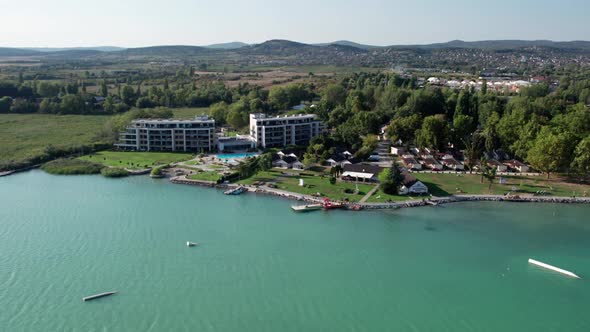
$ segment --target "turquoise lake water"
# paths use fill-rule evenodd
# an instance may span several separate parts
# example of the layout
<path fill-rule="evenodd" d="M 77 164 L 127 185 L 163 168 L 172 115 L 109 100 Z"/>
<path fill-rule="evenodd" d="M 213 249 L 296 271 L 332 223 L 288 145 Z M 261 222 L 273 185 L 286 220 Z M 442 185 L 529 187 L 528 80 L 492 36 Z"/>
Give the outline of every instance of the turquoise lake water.
<path fill-rule="evenodd" d="M 290 201 L 250 194 L 229 197 L 213 189 L 176 185 L 142 176 L 111 180 L 100 176 L 51 176 L 38 170 L 0 178 L 0 331 L 569 331 L 590 331 L 590 206 L 546 205 L 510 203 L 470 203 L 382 212 L 353 212 L 337 211 L 297 214 L 290 211 Z M 527 264 L 530 257 L 571 270 L 585 278 L 577 281 Z M 81 302 L 83 296 L 116 289 L 119 294 L 90 302 Z M 186 248 L 186 241 L 201 242 L 201 247 Z"/>

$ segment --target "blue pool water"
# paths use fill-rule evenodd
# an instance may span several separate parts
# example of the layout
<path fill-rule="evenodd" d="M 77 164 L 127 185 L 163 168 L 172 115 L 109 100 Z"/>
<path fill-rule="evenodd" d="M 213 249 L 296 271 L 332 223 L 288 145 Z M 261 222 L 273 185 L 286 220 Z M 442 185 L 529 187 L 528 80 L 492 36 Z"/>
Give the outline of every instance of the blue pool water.
<path fill-rule="evenodd" d="M 216 157 L 223 160 L 236 159 L 242 159 L 248 157 L 256 156 L 258 154 L 256 153 L 236 153 L 232 154 L 217 154 Z"/>

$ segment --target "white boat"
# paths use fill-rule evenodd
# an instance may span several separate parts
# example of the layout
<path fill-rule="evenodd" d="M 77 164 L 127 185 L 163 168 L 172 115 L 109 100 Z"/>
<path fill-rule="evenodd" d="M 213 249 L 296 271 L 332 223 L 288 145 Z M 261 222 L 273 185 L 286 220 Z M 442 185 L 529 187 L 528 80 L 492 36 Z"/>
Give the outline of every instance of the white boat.
<path fill-rule="evenodd" d="M 305 212 L 310 211 L 319 210 L 323 208 L 323 205 L 321 204 L 309 204 L 307 205 L 297 205 L 291 206 L 292 210 L 296 212 Z"/>
<path fill-rule="evenodd" d="M 186 241 L 188 242 L 186 243 L 188 247 L 198 246 L 199 244 L 195 242 Z"/>
<path fill-rule="evenodd" d="M 109 291 L 111 292 L 106 292 L 89 296 L 85 297 L 81 298 L 84 302 L 100 298 L 112 295 L 118 292 L 116 291 Z"/>
<path fill-rule="evenodd" d="M 580 279 L 582 278 L 572 272 L 563 269 L 538 261 L 529 258 L 528 262 L 531 264 L 550 270 L 569 276 L 575 278 Z"/>

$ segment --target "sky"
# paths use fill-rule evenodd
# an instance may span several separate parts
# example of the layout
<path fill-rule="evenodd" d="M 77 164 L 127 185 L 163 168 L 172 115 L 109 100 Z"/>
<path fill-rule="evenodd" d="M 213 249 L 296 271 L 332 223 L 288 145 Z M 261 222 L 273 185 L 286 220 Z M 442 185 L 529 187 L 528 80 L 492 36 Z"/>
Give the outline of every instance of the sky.
<path fill-rule="evenodd" d="M 301 0 L 289 1 L 249 0 L 245 1 L 229 0 L 36 0 L 0 0 L 0 47 L 45 47 L 110 46 L 135 47 L 157 45 L 206 45 L 214 43 L 237 41 L 257 43 L 272 39 L 285 39 L 308 43 L 329 42 L 339 40 L 349 40 L 365 44 L 378 45 L 420 44 L 448 41 L 458 39 L 467 41 L 501 39 L 590 40 L 590 0 L 325 0 Z"/>

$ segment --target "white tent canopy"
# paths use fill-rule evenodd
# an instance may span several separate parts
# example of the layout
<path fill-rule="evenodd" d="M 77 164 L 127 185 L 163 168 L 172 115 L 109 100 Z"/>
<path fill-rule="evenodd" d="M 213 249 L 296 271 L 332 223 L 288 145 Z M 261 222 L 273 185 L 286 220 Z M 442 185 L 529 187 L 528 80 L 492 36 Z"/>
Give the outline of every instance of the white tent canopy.
<path fill-rule="evenodd" d="M 356 178 L 369 179 L 373 178 L 374 174 L 370 173 L 366 173 L 354 172 L 347 171 L 342 174 L 343 177 L 351 177 Z"/>

